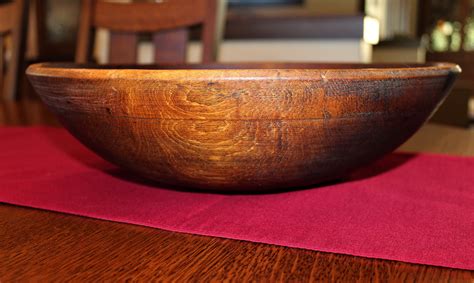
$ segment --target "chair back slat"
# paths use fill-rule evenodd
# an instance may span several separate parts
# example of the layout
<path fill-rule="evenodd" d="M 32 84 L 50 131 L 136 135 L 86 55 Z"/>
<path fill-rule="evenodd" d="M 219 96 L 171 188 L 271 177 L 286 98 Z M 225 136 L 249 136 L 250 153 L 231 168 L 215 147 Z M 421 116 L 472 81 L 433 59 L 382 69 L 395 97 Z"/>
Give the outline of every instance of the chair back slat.
<path fill-rule="evenodd" d="M 0 4 L 0 34 L 4 33 L 9 32 L 13 29 L 14 25 L 15 5 L 15 3 L 11 2 L 13 3 Z"/>
<path fill-rule="evenodd" d="M 153 34 L 153 41 L 155 48 L 155 53 L 154 60 L 156 64 L 163 63 L 168 63 L 185 62 L 186 58 L 186 46 L 188 39 L 188 30 L 183 28 L 181 29 L 164 31 Z"/>
<path fill-rule="evenodd" d="M 137 50 L 138 38 L 137 34 L 128 32 L 122 32 L 112 31 L 110 34 L 110 45 L 111 47 L 109 53 L 109 62 L 116 64 L 135 64 L 137 61 Z"/>
<path fill-rule="evenodd" d="M 87 63 L 91 57 L 92 53 L 92 49 L 94 38 L 94 34 L 91 29 L 92 7 L 93 5 L 92 0 L 81 0 L 81 11 L 78 31 L 77 38 L 75 58 L 75 63 Z"/>

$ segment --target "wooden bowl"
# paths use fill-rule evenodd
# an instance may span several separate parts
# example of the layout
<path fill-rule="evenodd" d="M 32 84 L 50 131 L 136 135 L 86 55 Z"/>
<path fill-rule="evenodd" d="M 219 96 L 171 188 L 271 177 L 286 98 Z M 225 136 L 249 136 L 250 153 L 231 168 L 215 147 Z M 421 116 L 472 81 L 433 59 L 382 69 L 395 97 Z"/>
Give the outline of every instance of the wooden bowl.
<path fill-rule="evenodd" d="M 419 65 L 383 65 L 252 64 L 200 66 L 196 65 L 166 66 L 156 70 L 151 67 L 101 67 L 46 63 L 31 65 L 27 71 L 28 77 L 43 100 L 72 134 L 88 147 L 107 160 L 160 183 L 186 188 L 222 191 L 264 191 L 305 186 L 335 179 L 392 151 L 414 134 L 446 97 L 460 69 L 457 65 L 446 63 Z"/>

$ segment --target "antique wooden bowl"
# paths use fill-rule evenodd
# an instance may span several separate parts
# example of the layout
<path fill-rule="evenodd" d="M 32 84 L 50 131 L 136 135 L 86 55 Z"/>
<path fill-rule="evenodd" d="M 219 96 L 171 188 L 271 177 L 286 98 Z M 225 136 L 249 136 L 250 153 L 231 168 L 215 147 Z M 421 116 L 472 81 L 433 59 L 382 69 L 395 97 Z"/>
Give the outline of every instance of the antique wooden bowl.
<path fill-rule="evenodd" d="M 362 65 L 268 64 L 215 65 L 207 66 L 191 65 L 156 67 L 98 67 L 82 65 L 44 63 L 30 66 L 26 73 L 42 99 L 72 134 L 88 147 L 107 160 L 160 183 L 179 187 L 221 191 L 262 191 L 300 187 L 335 179 L 392 151 L 409 138 L 427 119 L 447 95 L 460 68 L 456 65 L 445 63 L 418 65 Z"/>

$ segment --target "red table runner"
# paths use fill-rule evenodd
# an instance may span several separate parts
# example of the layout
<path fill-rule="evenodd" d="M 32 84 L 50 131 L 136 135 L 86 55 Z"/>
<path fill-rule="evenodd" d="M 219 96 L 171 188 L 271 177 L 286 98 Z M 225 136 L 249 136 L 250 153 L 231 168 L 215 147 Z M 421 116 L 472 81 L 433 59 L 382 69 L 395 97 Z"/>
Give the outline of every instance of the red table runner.
<path fill-rule="evenodd" d="M 253 195 L 198 193 L 159 188 L 104 161 L 82 146 L 63 129 L 45 128 L 0 128 L 0 202 L 32 207 L 121 222 L 148 226 L 174 231 L 252 241 L 329 252 L 474 270 L 474 158 L 466 158 L 435 155 L 391 154 L 376 163 L 353 174 L 350 181 L 291 192 Z"/>

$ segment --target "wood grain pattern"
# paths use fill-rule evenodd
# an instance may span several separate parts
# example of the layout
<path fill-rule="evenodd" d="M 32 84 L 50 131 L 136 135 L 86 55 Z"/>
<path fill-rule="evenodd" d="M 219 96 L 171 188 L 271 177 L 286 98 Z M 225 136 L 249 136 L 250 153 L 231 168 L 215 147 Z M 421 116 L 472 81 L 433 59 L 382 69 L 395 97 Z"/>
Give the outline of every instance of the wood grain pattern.
<path fill-rule="evenodd" d="M 237 282 L 250 281 L 305 282 L 309 281 L 370 282 L 473 282 L 474 271 L 470 271 L 343 255 L 216 238 L 176 233 L 155 229 L 17 207 L 0 204 L 0 278 L 6 282 L 30 280 L 50 281 L 131 280 L 219 281 L 228 280 Z M 474 156 L 474 131 L 431 124 L 427 124 L 403 146 L 402 150 L 458 154 Z"/>
<path fill-rule="evenodd" d="M 254 69 L 196 69 L 192 70 L 102 69 L 68 67 L 64 65 L 39 64 L 29 68 L 28 75 L 38 93 L 49 108 L 58 115 L 63 123 L 79 140 L 106 159 L 139 174 L 169 185 L 209 190 L 234 191 L 238 190 L 261 191 L 303 186 L 334 179 L 395 149 L 412 135 L 425 121 L 447 94 L 459 69 L 455 65 L 445 64 L 398 68 L 355 68 L 342 69 L 336 65 L 321 70 L 315 65 L 307 65 L 301 70 L 295 64 L 292 69 L 281 69 L 279 65 L 266 65 L 267 69 L 258 69 L 261 65 L 254 65 Z"/>
<path fill-rule="evenodd" d="M 154 279 L 180 282 L 197 281 L 221 281 L 246 282 L 250 281 L 279 282 L 335 281 L 340 282 L 399 282 L 403 281 L 440 282 L 471 282 L 474 278 L 474 272 L 436 267 L 326 253 L 232 240 L 167 232 L 161 230 L 83 218 L 74 216 L 4 205 L 0 205 L 0 256 L 2 260 L 0 267 L 0 278 L 5 281 L 75 281 L 130 280 L 145 281 Z"/>

